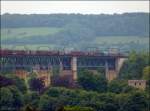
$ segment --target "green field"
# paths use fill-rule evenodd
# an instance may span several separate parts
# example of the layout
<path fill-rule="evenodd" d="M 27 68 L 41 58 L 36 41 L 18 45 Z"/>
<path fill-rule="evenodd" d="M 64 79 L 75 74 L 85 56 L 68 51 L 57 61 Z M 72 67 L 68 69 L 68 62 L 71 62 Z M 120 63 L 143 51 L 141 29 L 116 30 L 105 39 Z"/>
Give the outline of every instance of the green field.
<path fill-rule="evenodd" d="M 30 50 L 47 50 L 54 49 L 54 45 L 52 44 L 34 44 L 20 45 L 12 45 L 8 44 L 10 45 L 2 44 L 2 49 L 7 49 L 20 50 L 27 50 L 25 49 Z"/>
<path fill-rule="evenodd" d="M 116 44 L 116 45 L 119 44 L 125 45 L 132 44 L 132 43 L 139 44 L 138 46 L 141 45 L 148 48 L 149 42 L 149 38 L 147 37 L 139 38 L 141 37 L 100 37 L 96 39 L 92 42 L 88 42 L 91 44 L 103 45 L 104 47 L 109 45 L 110 46 Z M 15 49 L 20 50 L 24 49 L 33 50 L 45 50 L 54 49 L 58 46 L 54 44 L 32 44 L 20 45 L 2 44 L 2 48 L 7 49 Z M 81 44 L 79 45 L 81 46 L 83 45 Z M 123 47 L 122 45 L 121 49 Z M 78 47 L 78 44 L 76 44 L 77 45 Z M 70 48 L 72 48 L 71 46 Z"/>
<path fill-rule="evenodd" d="M 149 37 L 145 37 L 131 36 L 109 36 L 107 37 L 97 37 L 94 41 L 95 43 L 100 44 L 121 44 L 135 42 L 133 43 L 144 44 L 149 44 Z"/>
<path fill-rule="evenodd" d="M 41 36 L 45 36 L 54 34 L 62 30 L 62 28 L 57 28 L 43 27 L 34 27 L 30 28 L 10 28 L 2 29 L 1 32 L 1 40 L 6 40 L 12 38 L 22 38 L 26 37 Z"/>
<path fill-rule="evenodd" d="M 74 43 L 66 46 L 69 50 L 70 49 L 74 48 L 74 46 L 80 49 L 83 47 L 89 47 L 90 45 L 93 46 L 93 45 L 97 47 L 101 46 L 105 48 L 108 47 L 113 47 L 114 45 L 120 48 L 124 48 L 128 47 L 127 50 L 129 49 L 129 50 L 133 48 L 133 49 L 137 48 L 138 49 L 140 48 L 147 49 L 149 44 L 149 37 L 127 36 L 102 36 L 100 37 L 93 37 L 93 38 L 92 42 L 91 40 L 89 41 L 85 39 L 85 40 Z M 31 41 L 29 40 L 36 41 L 38 37 L 38 39 L 42 39 L 42 37 L 46 36 L 50 37 L 49 35 L 57 34 L 59 32 L 65 30 L 65 28 L 61 28 L 43 27 L 33 27 L 31 28 L 12 28 L 2 29 L 1 32 L 1 40 L 5 40 L 6 41 L 11 39 L 18 40 L 16 39 L 27 40 Z M 43 50 L 56 49 L 56 48 L 60 49 L 64 47 L 60 45 L 55 43 L 56 42 L 46 44 L 42 43 L 37 44 L 37 43 L 32 44 L 27 42 L 25 45 L 19 44 L 21 45 L 11 44 L 6 44 L 2 43 L 2 48 L 7 49 L 15 49 L 20 50 L 24 49 L 31 50 Z M 59 42 L 62 43 L 63 41 L 63 40 Z"/>

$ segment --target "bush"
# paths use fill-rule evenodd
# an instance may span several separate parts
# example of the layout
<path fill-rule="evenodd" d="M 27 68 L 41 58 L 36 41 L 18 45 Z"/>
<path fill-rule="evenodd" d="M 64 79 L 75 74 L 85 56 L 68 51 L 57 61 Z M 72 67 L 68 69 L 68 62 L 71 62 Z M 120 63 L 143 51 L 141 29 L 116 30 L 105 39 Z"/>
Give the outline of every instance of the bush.
<path fill-rule="evenodd" d="M 101 92 L 105 92 L 107 89 L 107 82 L 106 78 L 102 75 L 98 73 L 99 74 L 95 74 L 87 70 L 83 70 L 79 72 L 78 77 L 78 81 L 79 85 L 83 87 L 83 88 L 87 90 L 91 90 Z"/>

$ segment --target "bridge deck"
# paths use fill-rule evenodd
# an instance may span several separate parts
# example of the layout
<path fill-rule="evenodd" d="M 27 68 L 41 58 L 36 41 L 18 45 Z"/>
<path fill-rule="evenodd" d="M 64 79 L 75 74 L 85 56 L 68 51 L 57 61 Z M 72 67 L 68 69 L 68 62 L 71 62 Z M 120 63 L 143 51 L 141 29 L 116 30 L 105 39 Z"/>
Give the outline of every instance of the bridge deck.
<path fill-rule="evenodd" d="M 102 52 L 90 51 L 90 52 L 74 51 L 67 52 L 57 51 L 32 51 L 16 50 L 0 50 L 0 55 L 2 56 L 15 55 L 19 55 L 17 56 L 21 55 L 25 55 L 40 56 L 65 56 L 69 57 L 70 55 L 70 57 L 75 56 L 79 57 L 81 56 L 85 57 L 83 56 L 92 57 L 112 57 L 123 58 L 127 58 L 127 56 L 123 54 L 119 53 L 108 53 L 106 54 Z"/>

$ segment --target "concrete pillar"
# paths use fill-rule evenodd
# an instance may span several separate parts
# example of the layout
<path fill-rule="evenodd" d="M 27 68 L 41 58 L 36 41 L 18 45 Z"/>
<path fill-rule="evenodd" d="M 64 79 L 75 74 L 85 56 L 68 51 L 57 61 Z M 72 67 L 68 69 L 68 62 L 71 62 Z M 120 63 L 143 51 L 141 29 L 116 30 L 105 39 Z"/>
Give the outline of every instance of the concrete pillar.
<path fill-rule="evenodd" d="M 116 77 L 118 77 L 119 70 L 118 65 L 119 67 L 119 58 L 116 58 L 115 61 L 115 67 Z"/>
<path fill-rule="evenodd" d="M 71 68 L 73 76 L 73 80 L 77 80 L 77 57 L 72 57 L 71 66 Z"/>
<path fill-rule="evenodd" d="M 63 73 L 63 64 L 64 63 L 60 62 L 59 74 L 62 75 Z"/>
<path fill-rule="evenodd" d="M 116 63 L 116 70 L 119 74 L 119 72 L 124 63 L 127 59 L 128 58 L 117 58 Z"/>
<path fill-rule="evenodd" d="M 106 60 L 105 65 L 105 71 L 106 73 L 105 72 L 107 80 L 110 81 L 117 78 L 119 75 L 118 75 L 121 68 L 123 64 L 126 59 L 124 58 L 116 58 L 115 61 L 115 69 L 111 70 L 108 68 L 108 64 Z"/>
<path fill-rule="evenodd" d="M 108 64 L 107 60 L 105 63 L 105 72 L 106 78 L 109 82 L 110 81 L 116 78 L 117 77 L 117 73 L 115 69 L 114 70 L 110 70 Z"/>
<path fill-rule="evenodd" d="M 51 85 L 51 81 L 52 69 L 48 69 L 48 85 Z"/>
<path fill-rule="evenodd" d="M 107 80 L 109 77 L 108 70 L 109 70 L 108 66 L 108 62 L 106 60 L 105 63 L 105 75 Z"/>

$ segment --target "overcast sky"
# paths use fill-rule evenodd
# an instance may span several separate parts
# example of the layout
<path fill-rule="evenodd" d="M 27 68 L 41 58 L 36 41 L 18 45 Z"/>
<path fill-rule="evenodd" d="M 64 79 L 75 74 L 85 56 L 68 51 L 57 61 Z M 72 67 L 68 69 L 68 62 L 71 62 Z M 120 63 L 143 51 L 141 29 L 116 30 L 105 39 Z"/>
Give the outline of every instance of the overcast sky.
<path fill-rule="evenodd" d="M 1 14 L 6 13 L 12 13 L 31 14 L 41 14 L 60 13 L 74 13 L 91 14 L 97 14 L 104 13 L 111 14 L 115 13 L 134 12 L 149 12 L 149 1 L 1 1 Z"/>

